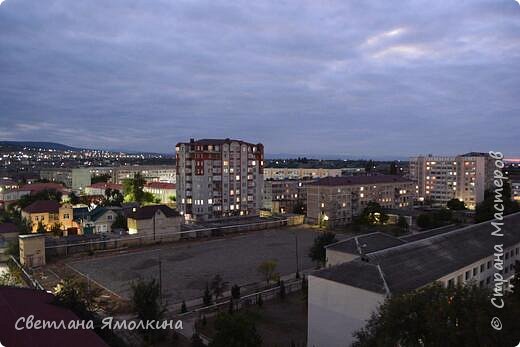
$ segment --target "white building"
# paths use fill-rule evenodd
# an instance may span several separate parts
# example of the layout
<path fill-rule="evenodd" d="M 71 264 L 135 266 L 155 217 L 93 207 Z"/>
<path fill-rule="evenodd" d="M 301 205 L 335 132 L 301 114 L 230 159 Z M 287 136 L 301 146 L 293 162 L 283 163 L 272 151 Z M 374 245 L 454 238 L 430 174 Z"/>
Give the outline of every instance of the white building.
<path fill-rule="evenodd" d="M 275 180 L 296 179 L 313 179 L 327 177 L 338 177 L 342 175 L 342 169 L 313 168 L 264 168 L 264 179 L 268 180 L 271 179 Z"/>
<path fill-rule="evenodd" d="M 476 205 L 484 199 L 484 194 L 485 190 L 491 187 L 493 174 L 494 164 L 493 159 L 488 155 L 484 153 L 467 153 L 467 154 L 456 156 L 419 156 L 410 159 L 410 177 L 415 183 L 416 194 L 419 201 L 429 200 L 442 205 L 446 204 L 451 199 L 456 198 L 464 202 L 468 208 L 474 209 Z"/>
<path fill-rule="evenodd" d="M 364 327 L 366 322 L 387 296 L 406 292 L 423 287 L 434 282 L 439 282 L 446 286 L 461 284 L 471 281 L 480 286 L 492 286 L 494 273 L 493 261 L 497 239 L 503 244 L 503 277 L 508 280 L 514 275 L 514 264 L 520 257 L 520 212 L 504 217 L 503 237 L 491 236 L 493 229 L 488 222 L 473 225 L 438 234 L 434 231 L 421 234 L 424 238 L 410 237 L 395 238 L 381 233 L 360 236 L 342 241 L 327 247 L 327 261 L 330 266 L 309 275 L 308 316 L 308 347 L 341 347 L 350 345 L 354 341 L 353 333 Z"/>
<path fill-rule="evenodd" d="M 176 148 L 177 176 L 177 209 L 185 216 L 186 220 L 210 220 L 225 217 L 258 215 L 262 202 L 264 153 L 263 144 L 253 144 L 238 140 L 226 139 L 204 139 L 196 141 L 192 139 L 187 143 L 177 143 Z"/>

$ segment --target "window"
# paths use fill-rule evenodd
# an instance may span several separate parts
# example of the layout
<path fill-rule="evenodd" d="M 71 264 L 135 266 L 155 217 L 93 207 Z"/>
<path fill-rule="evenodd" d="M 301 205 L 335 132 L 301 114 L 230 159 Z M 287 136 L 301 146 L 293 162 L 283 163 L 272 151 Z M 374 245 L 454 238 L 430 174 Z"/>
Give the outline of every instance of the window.
<path fill-rule="evenodd" d="M 465 280 L 468 280 L 470 278 L 471 272 L 470 271 L 466 271 L 465 276 Z"/>
<path fill-rule="evenodd" d="M 487 269 L 490 269 L 491 267 L 491 261 L 488 261 L 487 264 Z"/>
<path fill-rule="evenodd" d="M 485 264 L 481 264 L 480 267 L 480 271 L 481 273 L 484 272 L 485 268 Z"/>
<path fill-rule="evenodd" d="M 473 269 L 473 276 L 476 276 L 478 272 L 478 268 L 476 267 L 474 268 Z"/>

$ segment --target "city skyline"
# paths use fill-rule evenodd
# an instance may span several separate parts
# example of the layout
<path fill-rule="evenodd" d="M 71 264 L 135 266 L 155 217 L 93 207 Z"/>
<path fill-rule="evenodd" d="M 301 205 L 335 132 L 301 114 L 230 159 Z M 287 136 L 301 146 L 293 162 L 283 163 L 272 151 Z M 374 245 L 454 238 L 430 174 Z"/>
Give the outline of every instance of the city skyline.
<path fill-rule="evenodd" d="M 8 0 L 0 4 L 0 140 L 52 141 L 79 147 L 172 153 L 175 143 L 193 138 L 240 138 L 263 143 L 267 154 L 286 153 L 314 156 L 328 154 L 357 157 L 407 156 L 430 153 L 451 155 L 474 151 L 501 150 L 509 157 L 519 157 L 520 151 L 516 147 L 520 124 L 517 120 L 520 104 L 515 95 L 520 86 L 520 77 L 516 63 L 519 57 L 520 7 L 515 1 L 477 1 L 469 3 L 415 2 L 397 7 L 393 4 L 368 2 L 357 4 L 298 2 L 252 4 L 247 2 L 198 4 L 136 1 L 131 4 L 121 1 L 105 4 Z"/>

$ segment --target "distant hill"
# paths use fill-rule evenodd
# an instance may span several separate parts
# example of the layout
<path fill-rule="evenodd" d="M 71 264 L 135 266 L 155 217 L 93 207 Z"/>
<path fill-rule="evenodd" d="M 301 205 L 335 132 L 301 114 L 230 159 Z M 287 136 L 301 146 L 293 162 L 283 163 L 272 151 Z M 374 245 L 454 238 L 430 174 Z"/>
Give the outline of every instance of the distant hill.
<path fill-rule="evenodd" d="M 54 150 L 65 151 L 67 150 L 72 151 L 76 151 L 81 150 L 81 148 L 77 148 L 58 143 L 50 142 L 25 141 L 24 141 L 0 141 L 0 147 L 23 148 L 23 147 L 32 148 L 50 149 Z"/>

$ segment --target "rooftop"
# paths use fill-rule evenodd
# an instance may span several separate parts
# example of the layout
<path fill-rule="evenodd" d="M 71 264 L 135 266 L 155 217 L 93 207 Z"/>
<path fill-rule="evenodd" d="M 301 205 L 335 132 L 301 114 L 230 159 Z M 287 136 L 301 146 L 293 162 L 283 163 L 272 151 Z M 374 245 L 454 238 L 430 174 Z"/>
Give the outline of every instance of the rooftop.
<path fill-rule="evenodd" d="M 53 304 L 54 300 L 54 296 L 44 291 L 30 289 L 26 288 L 4 287 L 0 287 L 0 327 L 0 340 L 3 345 L 8 346 L 30 347 L 37 346 L 73 346 L 77 347 L 104 346 L 108 345 L 91 330 L 83 329 L 74 330 L 70 329 L 32 329 L 16 330 L 15 325 L 16 321 L 21 317 L 28 317 L 33 314 L 36 320 L 55 321 L 57 325 L 62 319 L 66 324 L 71 321 L 76 321 L 80 319 L 71 311 Z"/>
<path fill-rule="evenodd" d="M 190 142 L 181 142 L 176 145 L 183 144 L 206 145 L 217 145 L 228 144 L 232 142 L 238 142 L 242 144 L 255 145 L 255 144 L 251 143 L 240 140 L 226 138 L 224 139 L 200 139 L 198 140 L 190 139 Z M 260 144 L 256 144 L 257 145 L 262 145 Z"/>
<path fill-rule="evenodd" d="M 490 234 L 494 231 L 489 221 L 446 232 L 442 234 L 430 236 L 422 239 L 387 248 L 366 254 L 366 258 L 369 264 L 380 266 L 385 279 L 391 292 L 404 292 L 422 287 L 464 267 L 491 256 L 494 252 L 493 246 L 497 241 L 497 237 Z M 380 286 L 381 282 L 367 284 L 367 275 L 360 271 L 362 260 L 358 259 L 353 261 L 315 272 L 313 275 L 349 285 L 369 290 Z M 504 224 L 502 229 L 504 236 L 498 239 L 505 249 L 520 242 L 520 212 L 504 217 Z M 346 272 L 350 276 L 345 276 Z"/>
<path fill-rule="evenodd" d="M 37 200 L 22 210 L 25 212 L 30 213 L 58 213 L 59 211 L 60 205 L 57 201 L 51 200 Z"/>
<path fill-rule="evenodd" d="M 137 219 L 151 219 L 155 214 L 159 210 L 167 216 L 165 217 L 178 217 L 181 215 L 177 211 L 165 205 L 149 205 L 139 208 L 137 208 L 135 212 L 128 213 L 128 218 Z"/>
<path fill-rule="evenodd" d="M 309 185 L 322 186 L 341 186 L 356 185 L 375 184 L 384 183 L 409 182 L 411 183 L 412 181 L 397 175 L 377 175 L 373 176 L 355 176 L 333 177 L 325 177 L 318 180 L 309 184 Z"/>
<path fill-rule="evenodd" d="M 146 187 L 150 188 L 159 189 L 170 189 L 172 190 L 176 188 L 176 185 L 172 183 L 160 182 L 148 182 L 146 185 Z"/>
<path fill-rule="evenodd" d="M 402 244 L 406 242 L 395 237 L 385 233 L 379 232 L 375 232 L 373 233 L 357 236 L 337 242 L 333 244 L 326 246 L 327 249 L 353 254 L 359 254 L 359 250 L 362 250 L 363 254 L 365 254 L 392 247 Z"/>
<path fill-rule="evenodd" d="M 7 222 L 5 223 L 1 223 L 0 226 L 0 234 L 13 233 L 19 232 L 17 226 L 13 223 Z"/>

